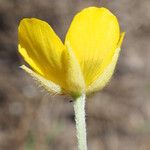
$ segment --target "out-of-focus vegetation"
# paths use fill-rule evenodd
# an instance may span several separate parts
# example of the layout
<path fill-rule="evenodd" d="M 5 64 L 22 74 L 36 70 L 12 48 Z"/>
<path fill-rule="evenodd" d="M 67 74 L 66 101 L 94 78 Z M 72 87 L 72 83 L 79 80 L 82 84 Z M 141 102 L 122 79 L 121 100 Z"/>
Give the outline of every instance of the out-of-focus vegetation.
<path fill-rule="evenodd" d="M 150 24 L 150 1 L 148 0 L 88 0 L 4 0 L 0 0 L 0 150 L 76 150 L 76 143 L 74 119 L 72 104 L 67 97 L 51 96 L 45 91 L 36 85 L 32 79 L 19 69 L 19 65 L 22 64 L 17 51 L 17 28 L 20 20 L 25 17 L 36 17 L 46 21 L 50 24 L 59 36 L 64 40 L 67 31 L 74 14 L 83 8 L 93 5 L 96 6 L 103 6 L 108 8 L 118 17 L 121 24 L 121 29 L 127 33 L 124 41 L 122 50 L 115 74 L 109 84 L 104 90 L 89 97 L 87 103 L 87 117 L 88 139 L 88 144 L 89 150 L 150 150 L 150 93 Z"/>

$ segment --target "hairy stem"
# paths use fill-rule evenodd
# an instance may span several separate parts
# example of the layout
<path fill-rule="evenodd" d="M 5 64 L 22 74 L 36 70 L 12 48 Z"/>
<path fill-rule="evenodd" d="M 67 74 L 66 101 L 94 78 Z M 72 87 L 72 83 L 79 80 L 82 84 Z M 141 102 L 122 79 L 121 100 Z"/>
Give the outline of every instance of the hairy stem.
<path fill-rule="evenodd" d="M 86 129 L 85 114 L 85 96 L 84 94 L 79 97 L 75 99 L 74 104 L 75 119 L 76 125 L 76 131 L 78 143 L 78 150 L 87 150 L 87 144 L 86 133 Z"/>

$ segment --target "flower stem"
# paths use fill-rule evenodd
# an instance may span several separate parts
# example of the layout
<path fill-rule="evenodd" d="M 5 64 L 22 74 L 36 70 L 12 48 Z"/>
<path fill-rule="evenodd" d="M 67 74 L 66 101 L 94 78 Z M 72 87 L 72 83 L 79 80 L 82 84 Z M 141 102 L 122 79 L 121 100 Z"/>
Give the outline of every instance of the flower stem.
<path fill-rule="evenodd" d="M 86 129 L 85 114 L 85 94 L 81 95 L 81 96 L 76 98 L 74 102 L 74 107 L 75 117 L 76 127 L 76 131 L 78 143 L 78 150 L 87 150 L 87 144 L 86 133 Z"/>

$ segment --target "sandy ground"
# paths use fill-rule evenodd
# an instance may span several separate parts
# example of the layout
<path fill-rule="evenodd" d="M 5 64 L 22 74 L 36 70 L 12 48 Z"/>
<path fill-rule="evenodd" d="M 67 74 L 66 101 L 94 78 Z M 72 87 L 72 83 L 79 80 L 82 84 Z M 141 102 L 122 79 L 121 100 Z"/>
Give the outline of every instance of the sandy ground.
<path fill-rule="evenodd" d="M 81 9 L 91 5 L 98 6 L 103 6 L 109 8 L 119 19 L 122 31 L 126 31 L 126 35 L 116 71 L 111 81 L 104 90 L 88 97 L 86 108 L 87 112 L 88 144 L 89 150 L 150 150 L 150 93 L 150 36 L 150 0 L 61 0 L 0 0 L 0 150 L 77 150 L 75 132 L 74 117 L 72 104 L 67 97 L 52 96 L 42 89 L 28 76 L 18 67 L 22 62 L 17 51 L 17 28 L 20 20 L 25 17 L 36 17 L 46 21 L 51 25 L 63 41 L 72 18 Z"/>

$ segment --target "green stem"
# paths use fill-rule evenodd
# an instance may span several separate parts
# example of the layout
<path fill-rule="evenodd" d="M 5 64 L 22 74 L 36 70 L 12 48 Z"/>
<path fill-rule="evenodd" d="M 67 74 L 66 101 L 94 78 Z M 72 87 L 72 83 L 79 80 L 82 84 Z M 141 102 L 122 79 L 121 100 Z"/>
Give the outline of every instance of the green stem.
<path fill-rule="evenodd" d="M 78 143 L 78 149 L 81 150 L 87 150 L 87 144 L 86 133 L 86 129 L 85 114 L 85 94 L 81 95 L 81 96 L 76 98 L 74 102 L 74 107 L 75 117 L 76 127 L 76 131 Z"/>

